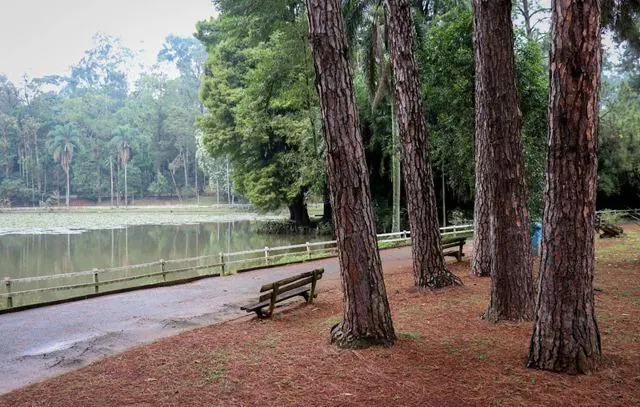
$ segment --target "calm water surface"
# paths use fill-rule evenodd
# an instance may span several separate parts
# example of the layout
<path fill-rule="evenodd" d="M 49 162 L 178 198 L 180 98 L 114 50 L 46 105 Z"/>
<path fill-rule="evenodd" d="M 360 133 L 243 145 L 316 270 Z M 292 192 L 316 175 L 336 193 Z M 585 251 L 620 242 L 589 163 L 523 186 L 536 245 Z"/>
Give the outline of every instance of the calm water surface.
<path fill-rule="evenodd" d="M 145 225 L 129 226 L 121 229 L 91 230 L 76 234 L 9 234 L 0 236 L 0 252 L 2 260 L 0 264 L 0 277 L 21 278 L 67 273 L 101 268 L 116 267 L 151 262 L 161 259 L 178 259 L 255 249 L 302 243 L 308 241 L 328 239 L 318 239 L 313 235 L 275 236 L 254 234 L 249 221 L 237 221 L 174 225 Z"/>

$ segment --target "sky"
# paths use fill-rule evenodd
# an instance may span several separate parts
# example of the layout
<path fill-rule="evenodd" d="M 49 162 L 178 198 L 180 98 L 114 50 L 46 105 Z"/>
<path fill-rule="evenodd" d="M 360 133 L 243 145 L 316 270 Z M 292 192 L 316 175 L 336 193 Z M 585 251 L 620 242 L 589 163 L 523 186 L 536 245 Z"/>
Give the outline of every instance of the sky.
<path fill-rule="evenodd" d="M 0 0 L 0 73 L 5 75 L 14 83 L 21 82 L 24 73 L 33 78 L 51 74 L 70 74 L 70 67 L 81 59 L 84 51 L 92 47 L 92 38 L 96 32 L 102 32 L 121 38 L 124 45 L 139 53 L 137 61 L 149 65 L 153 64 L 166 36 L 170 34 L 189 36 L 195 32 L 196 21 L 207 19 L 216 14 L 210 0 L 4 0 Z"/>

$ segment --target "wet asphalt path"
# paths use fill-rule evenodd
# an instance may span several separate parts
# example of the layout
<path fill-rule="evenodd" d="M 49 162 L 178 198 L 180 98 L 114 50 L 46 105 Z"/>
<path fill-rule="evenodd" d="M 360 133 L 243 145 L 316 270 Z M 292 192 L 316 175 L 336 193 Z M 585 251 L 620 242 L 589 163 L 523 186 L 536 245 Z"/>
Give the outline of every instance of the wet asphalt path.
<path fill-rule="evenodd" d="M 176 334 L 182 331 L 227 320 L 248 314 L 240 310 L 240 306 L 256 298 L 260 285 L 318 267 L 324 267 L 325 273 L 319 284 L 320 292 L 325 281 L 339 278 L 339 269 L 337 257 L 310 262 L 248 272 L 220 278 L 211 278 L 176 286 L 146 289 L 0 315 L 0 394 L 86 365 L 95 360 L 121 352 L 134 346 Z M 410 247 L 381 251 L 382 262 L 410 259 Z"/>

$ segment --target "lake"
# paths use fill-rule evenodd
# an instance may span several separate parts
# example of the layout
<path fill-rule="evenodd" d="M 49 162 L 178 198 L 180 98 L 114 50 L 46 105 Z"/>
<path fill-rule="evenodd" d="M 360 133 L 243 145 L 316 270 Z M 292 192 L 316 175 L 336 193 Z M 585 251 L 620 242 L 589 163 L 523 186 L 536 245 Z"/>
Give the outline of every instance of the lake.
<path fill-rule="evenodd" d="M 233 252 L 302 243 L 313 240 L 315 235 L 298 235 L 284 236 L 260 235 L 253 233 L 250 221 L 231 221 L 176 225 L 135 225 L 116 229 L 98 230 L 88 230 L 81 233 L 49 234 L 9 234 L 0 236 L 0 252 L 3 260 L 0 266 L 0 277 L 22 278 L 114 267 L 153 262 L 160 259 L 171 260 Z"/>
<path fill-rule="evenodd" d="M 72 278 L 60 278 L 14 283 L 12 292 L 78 284 L 91 284 L 93 275 L 74 275 L 79 272 L 120 267 L 152 262 L 208 256 L 215 256 L 205 262 L 198 261 L 198 266 L 217 263 L 219 253 L 226 253 L 303 243 L 308 241 L 329 240 L 330 238 L 311 235 L 264 235 L 254 233 L 255 221 L 262 218 L 254 214 L 216 215 L 174 212 L 155 215 L 146 213 L 132 214 L 73 214 L 65 213 L 40 215 L 26 214 L 0 214 L 0 253 L 2 257 L 0 268 L 0 279 L 16 279 L 65 274 L 72 274 Z M 78 289 L 53 291 L 14 297 L 13 306 L 44 302 L 93 293 L 93 287 L 82 287 Z M 157 271 L 161 268 L 157 264 L 151 268 L 134 271 L 128 270 L 105 274 L 105 279 L 125 278 Z M 156 277 L 115 284 L 105 287 L 105 291 L 164 281 Z M 211 268 L 185 273 L 177 273 L 166 280 L 203 275 L 214 272 Z M 8 307 L 3 297 L 0 308 Z M 163 224 L 146 224 L 150 222 L 155 222 Z M 8 290 L 0 290 L 0 295 Z"/>

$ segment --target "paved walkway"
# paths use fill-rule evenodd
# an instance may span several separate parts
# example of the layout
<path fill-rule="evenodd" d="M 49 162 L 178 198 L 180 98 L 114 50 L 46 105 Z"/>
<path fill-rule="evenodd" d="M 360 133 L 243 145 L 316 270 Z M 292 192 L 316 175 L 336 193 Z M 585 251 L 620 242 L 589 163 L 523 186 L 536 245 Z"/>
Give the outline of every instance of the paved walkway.
<path fill-rule="evenodd" d="M 265 283 L 319 267 L 325 267 L 325 274 L 319 284 L 320 289 L 327 280 L 340 278 L 337 257 L 305 263 L 254 271 L 236 275 L 202 280 L 182 285 L 134 291 L 12 313 L 0 315 L 0 369 L 2 376 L 0 383 L 0 394 L 86 365 L 92 361 L 123 351 L 134 346 L 179 333 L 185 330 L 216 323 L 247 314 L 239 309 L 240 305 L 256 297 L 258 288 Z M 410 247 L 381 251 L 383 263 L 410 259 Z"/>

